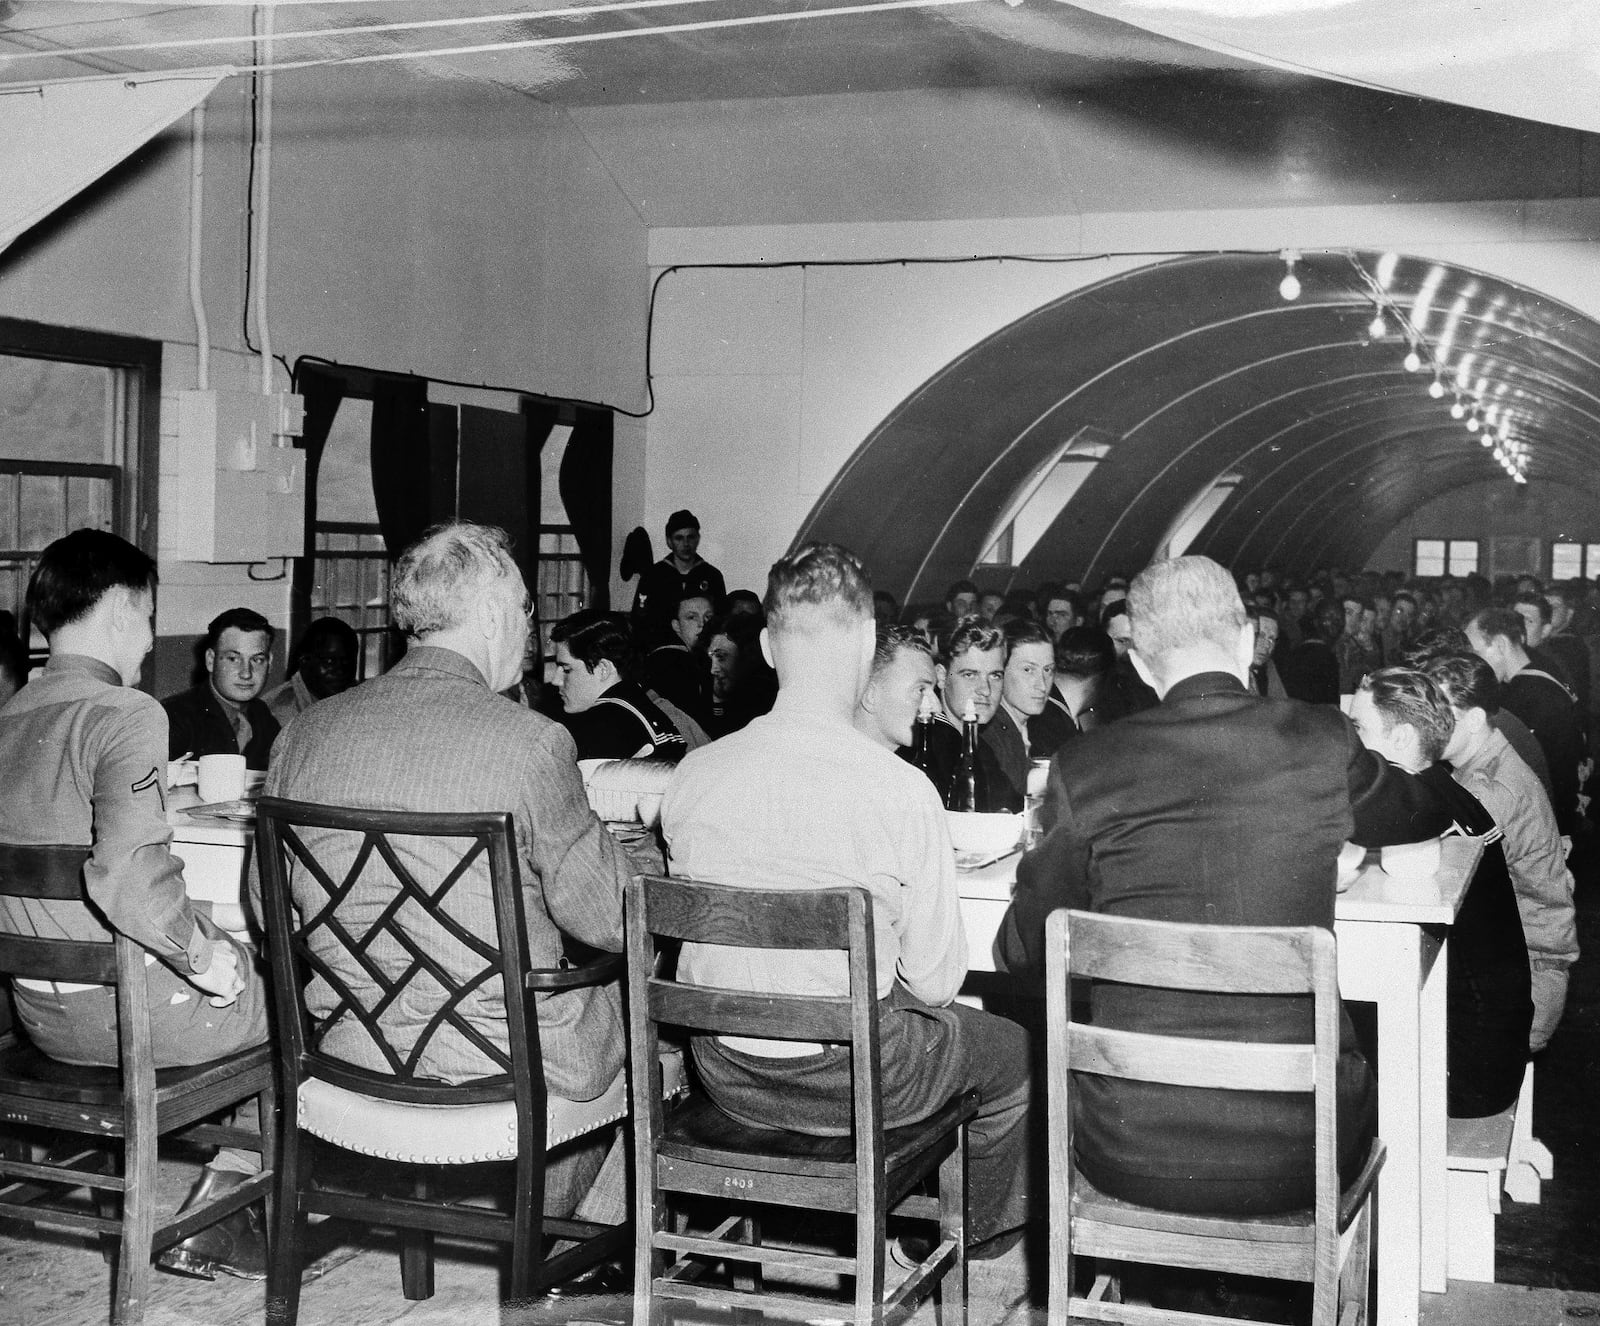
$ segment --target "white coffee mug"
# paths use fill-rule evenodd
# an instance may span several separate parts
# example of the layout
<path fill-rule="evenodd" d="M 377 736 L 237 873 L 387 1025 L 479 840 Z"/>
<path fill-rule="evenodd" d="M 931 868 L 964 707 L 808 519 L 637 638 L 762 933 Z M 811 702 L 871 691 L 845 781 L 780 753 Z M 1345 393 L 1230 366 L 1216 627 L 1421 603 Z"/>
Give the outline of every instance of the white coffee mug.
<path fill-rule="evenodd" d="M 198 790 L 202 803 L 210 803 L 237 800 L 243 797 L 246 784 L 246 760 L 242 754 L 209 754 L 200 756 L 198 762 Z"/>

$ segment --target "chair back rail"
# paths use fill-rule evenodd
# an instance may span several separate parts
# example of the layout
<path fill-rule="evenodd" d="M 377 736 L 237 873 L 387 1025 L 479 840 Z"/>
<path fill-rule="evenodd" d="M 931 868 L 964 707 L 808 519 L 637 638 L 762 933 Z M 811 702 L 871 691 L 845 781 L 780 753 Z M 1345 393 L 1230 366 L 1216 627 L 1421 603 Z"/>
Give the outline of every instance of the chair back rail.
<path fill-rule="evenodd" d="M 285 1060 L 292 1065 L 293 1085 L 309 1074 L 355 1091 L 412 1104 L 461 1104 L 514 1099 L 527 1100 L 540 1148 L 546 1101 L 526 935 L 525 914 L 511 812 L 406 812 L 327 806 L 264 796 L 257 807 L 257 848 L 269 959 L 293 967 L 273 984 Z M 325 1032 L 340 1021 L 357 1023 L 384 1060 L 383 1070 L 359 1067 L 320 1048 Z M 486 1071 L 471 1083 L 447 1084 L 429 1072 L 428 1055 L 447 1040 L 478 1055 Z M 462 920 L 458 900 L 486 876 L 507 886 L 485 888 L 475 904 L 492 897 L 492 913 L 479 921 L 487 936 Z M 503 1005 L 508 1037 L 503 1045 L 468 1018 L 463 1008 L 475 1001 Z M 332 994 L 333 1005 L 314 1027 L 298 992 L 315 979 Z M 419 1027 L 399 1012 L 419 986 L 425 989 L 429 1015 Z M 421 864 L 416 858 L 417 840 L 449 845 L 448 858 Z M 359 885 L 365 889 L 361 921 L 349 921 L 349 900 Z M 338 880 L 324 857 L 334 845 L 343 869 Z M 454 970 L 440 958 L 444 947 L 452 954 Z"/>
<path fill-rule="evenodd" d="M 1316 1053 L 1312 1045 L 1247 1043 L 1219 1040 L 1178 1038 L 1073 1023 L 1067 1049 L 1073 1071 L 1191 1087 L 1219 1089 L 1307 1093 L 1315 1089 Z"/>
<path fill-rule="evenodd" d="M 1056 1213 L 1085 1211 L 1089 1245 L 1134 1261 L 1134 1253 L 1172 1265 L 1225 1267 L 1236 1253 L 1262 1272 L 1324 1282 L 1337 1276 L 1341 1212 L 1337 1172 L 1336 1093 L 1340 1011 L 1334 936 L 1326 929 L 1188 925 L 1059 909 L 1046 924 L 1047 981 L 1048 1113 L 1051 1140 L 1052 1275 L 1062 1274 L 1077 1254 L 1070 1244 L 1071 1223 Z M 1081 1206 L 1073 1164 L 1072 1076 L 1079 1071 L 1219 1090 L 1264 1090 L 1309 1093 L 1314 1097 L 1315 1192 L 1308 1257 L 1250 1249 L 1262 1226 L 1244 1238 L 1235 1233 L 1233 1254 L 1216 1251 L 1229 1240 L 1219 1225 L 1212 1238 L 1176 1226 L 1147 1234 L 1134 1231 L 1135 1216 L 1107 1215 L 1107 1205 Z M 1225 994 L 1309 994 L 1313 1002 L 1313 1036 L 1308 1044 L 1221 1042 L 1097 1027 L 1072 1020 L 1069 992 L 1073 978 Z M 1319 1301 L 1318 1326 L 1331 1308 Z M 1052 1322 L 1061 1314 L 1052 1290 Z M 1178 1260 L 1166 1260 L 1163 1246 Z"/>
<path fill-rule="evenodd" d="M 658 1021 L 690 1029 L 773 1039 L 849 1043 L 853 1028 L 853 1012 L 849 998 L 828 999 L 819 997 L 754 994 L 743 991 L 653 981 L 647 989 L 650 1016 Z"/>
<path fill-rule="evenodd" d="M 36 980 L 52 980 L 79 983 L 113 984 L 117 979 L 117 965 L 113 943 L 109 941 L 80 941 L 0 934 L 0 973 Z M 0 896 L 14 896 L 4 889 L 0 887 Z"/>
<path fill-rule="evenodd" d="M 82 870 L 90 855 L 90 849 L 84 846 L 59 844 L 29 845 L 0 843 L 0 895 L 24 898 L 82 901 L 83 897 Z"/>
<path fill-rule="evenodd" d="M 1303 928 L 1179 925 L 1168 922 L 1081 912 L 1072 929 L 1073 972 L 1075 976 L 1184 990 L 1249 994 L 1294 994 L 1311 992 L 1311 934 Z"/>
<path fill-rule="evenodd" d="M 853 889 L 778 891 L 726 887 L 658 876 L 647 876 L 654 886 L 649 895 L 650 932 L 662 938 L 692 939 L 699 943 L 758 948 L 848 950 L 852 936 L 852 911 L 848 901 Z"/>

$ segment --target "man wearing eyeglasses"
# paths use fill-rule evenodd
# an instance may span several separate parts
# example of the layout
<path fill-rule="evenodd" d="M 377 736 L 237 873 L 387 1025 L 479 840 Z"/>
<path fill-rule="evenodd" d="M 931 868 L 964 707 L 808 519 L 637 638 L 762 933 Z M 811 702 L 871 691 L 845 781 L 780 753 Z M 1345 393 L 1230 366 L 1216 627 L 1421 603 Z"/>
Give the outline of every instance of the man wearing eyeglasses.
<path fill-rule="evenodd" d="M 169 759 L 210 754 L 244 754 L 249 769 L 264 770 L 280 725 L 260 697 L 267 681 L 275 629 L 260 613 L 240 607 L 224 611 L 209 624 L 205 652 L 206 678 L 196 687 L 161 701 L 169 720 Z"/>

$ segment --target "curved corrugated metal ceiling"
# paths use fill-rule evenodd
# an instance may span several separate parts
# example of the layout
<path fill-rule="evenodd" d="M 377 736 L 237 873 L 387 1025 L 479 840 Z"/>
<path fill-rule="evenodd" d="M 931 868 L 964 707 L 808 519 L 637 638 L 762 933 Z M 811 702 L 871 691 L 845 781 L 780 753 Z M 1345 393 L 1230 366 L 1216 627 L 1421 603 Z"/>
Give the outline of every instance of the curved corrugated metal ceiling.
<path fill-rule="evenodd" d="M 1291 303 L 1278 293 L 1285 262 L 1275 253 L 1195 255 L 1142 268 L 1046 304 L 967 351 L 914 391 L 869 436 L 812 511 L 797 539 L 834 538 L 860 551 L 880 583 L 906 600 L 937 599 L 949 581 L 971 573 L 999 514 L 1048 457 L 1085 429 L 1111 444 L 1104 458 L 1017 566 L 985 568 L 985 581 L 1019 585 L 1136 570 L 1156 554 L 1175 517 L 1224 474 L 1239 480 L 1188 548 L 1241 568 L 1269 564 L 1301 572 L 1320 565 L 1360 566 L 1401 518 L 1443 491 L 1504 475 L 1490 451 L 1449 412 L 1454 395 L 1495 407 L 1492 426 L 1528 449 L 1527 478 L 1600 492 L 1593 438 L 1600 435 L 1600 324 L 1545 295 L 1472 270 L 1392 254 L 1331 252 L 1303 255 L 1296 268 L 1304 291 Z M 1423 369 L 1406 371 L 1407 322 L 1425 337 Z M 1374 339 L 1371 326 L 1379 290 L 1391 301 L 1386 335 Z M 1428 359 L 1437 361 L 1449 392 L 1435 399 Z"/>

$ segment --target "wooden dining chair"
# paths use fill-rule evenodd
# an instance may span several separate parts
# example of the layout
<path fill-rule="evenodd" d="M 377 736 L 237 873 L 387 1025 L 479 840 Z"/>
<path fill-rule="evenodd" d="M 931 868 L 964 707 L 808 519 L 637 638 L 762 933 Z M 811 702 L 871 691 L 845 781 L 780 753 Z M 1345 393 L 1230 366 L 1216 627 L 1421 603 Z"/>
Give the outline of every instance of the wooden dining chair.
<path fill-rule="evenodd" d="M 262 905 L 278 1030 L 284 1111 L 266 1320 L 291 1326 L 298 1314 L 306 1215 L 320 1213 L 401 1229 L 402 1289 L 409 1300 L 433 1295 L 433 1238 L 437 1233 L 511 1244 L 508 1302 L 522 1302 L 626 1249 L 629 1227 L 543 1217 L 546 1152 L 627 1116 L 625 1074 L 596 1100 L 576 1103 L 547 1093 L 535 1000 L 537 994 L 605 984 L 623 973 L 621 953 L 560 970 L 531 969 L 512 814 L 505 812 L 435 814 L 332 807 L 263 796 L 256 818 Z M 514 1166 L 509 1213 L 440 1196 L 445 1168 L 498 1160 Z M 382 1161 L 410 1196 L 362 1189 L 313 1166 L 309 1152 L 318 1141 Z M 490 1073 L 455 1085 L 430 1076 L 420 1066 L 442 1036 L 456 1037 L 480 1053 Z M 387 1065 L 387 1072 L 358 1067 L 321 1049 L 323 1033 L 336 1021 L 359 1026 Z M 507 1041 L 501 1046 L 462 1016 L 462 1001 L 484 994 L 503 994 Z M 407 839 L 426 838 L 449 859 L 418 869 Z M 314 1020 L 303 995 L 313 980 L 331 995 L 333 1010 Z M 308 841 L 343 842 L 339 878 Z M 421 1031 L 394 1012 L 420 999 L 431 1012 Z M 461 917 L 491 910 L 488 933 L 478 934 Z M 558 1238 L 573 1245 L 547 1258 L 546 1244 Z M 490 899 L 467 896 L 483 886 L 486 870 Z M 449 968 L 437 956 L 444 947 L 453 955 Z M 350 896 L 364 882 L 359 906 Z"/>
<path fill-rule="evenodd" d="M 115 993 L 119 1042 L 118 1066 L 99 1068 L 62 1064 L 37 1051 L 18 1028 L 0 1034 L 0 1137 L 8 1144 L 0 1146 L 0 1217 L 100 1235 L 116 1245 L 111 1321 L 118 1326 L 135 1326 L 143 1319 L 154 1255 L 249 1204 L 263 1200 L 274 1178 L 275 1078 L 270 1046 L 262 1045 L 199 1066 L 155 1069 L 143 948 L 120 934 L 95 942 L 0 933 L 0 976 L 110 986 Z M 263 1170 L 214 1199 L 197 1203 L 163 1220 L 157 1205 L 157 1170 L 160 1144 L 177 1141 L 258 1151 Z M 0 898 L 84 901 L 82 870 L 90 852 L 83 847 L 0 845 Z M 259 1132 L 207 1122 L 252 1097 L 259 1102 Z M 36 1160 L 16 1128 L 48 1129 L 77 1143 L 55 1142 Z M 93 1196 L 94 1215 L 72 1196 L 84 1189 Z"/>
<path fill-rule="evenodd" d="M 1311 1283 L 1313 1326 L 1358 1326 L 1366 1320 L 1372 1200 L 1385 1149 L 1375 1138 L 1357 1181 L 1341 1193 L 1337 1175 L 1336 1088 L 1340 1011 L 1334 935 L 1321 927 L 1271 928 L 1179 924 L 1061 909 L 1050 916 L 1046 925 L 1050 1183 L 1050 1263 L 1049 1318 L 1051 1326 L 1082 1320 L 1125 1322 L 1181 1321 L 1188 1315 L 1117 1301 L 1114 1273 L 1100 1263 L 1130 1262 L 1228 1272 Z M 1073 1075 L 1080 1072 L 1217 1090 L 1299 1092 L 1315 1098 L 1314 1206 L 1278 1215 L 1251 1217 L 1191 1215 L 1133 1204 L 1102 1194 L 1079 1174 L 1073 1161 Z M 1311 995 L 1314 1008 L 1314 1040 L 1299 1044 L 1208 1040 L 1098 1027 L 1072 1018 L 1071 978 L 1213 993 Z M 1097 1260 L 1093 1287 L 1081 1296 L 1074 1292 L 1074 1262 L 1085 1255 Z"/>
<path fill-rule="evenodd" d="M 636 1177 L 635 1323 L 644 1326 L 675 1301 L 704 1307 L 741 1308 L 812 1321 L 838 1309 L 836 1295 L 820 1310 L 816 1297 L 765 1292 L 764 1269 L 781 1269 L 828 1282 L 853 1276 L 853 1318 L 857 1326 L 901 1321 L 930 1293 L 937 1293 L 943 1326 L 962 1326 L 966 1317 L 966 1129 L 979 1104 L 975 1090 L 955 1095 L 922 1123 L 886 1130 L 883 1125 L 871 896 L 858 887 L 789 891 L 756 890 L 642 875 L 626 889 L 631 1057 L 641 1107 L 634 1114 Z M 657 1078 L 661 1028 L 701 1035 L 725 1034 L 848 1045 L 852 1063 L 852 1136 L 820 1137 L 741 1123 L 722 1113 L 702 1092 L 665 1105 Z M 680 942 L 770 949 L 837 950 L 850 985 L 847 995 L 778 995 L 692 985 L 675 979 L 675 956 Z M 764 1204 L 854 1217 L 853 1255 L 762 1243 L 758 1208 Z M 937 1223 L 937 1236 L 927 1257 L 885 1295 L 885 1219 L 891 1214 Z M 678 1194 L 731 1202 L 733 1211 L 703 1234 L 676 1227 L 670 1197 Z M 743 1268 L 730 1286 L 710 1283 L 703 1274 L 719 1260 Z M 918 1191 L 937 1175 L 938 1196 Z"/>

